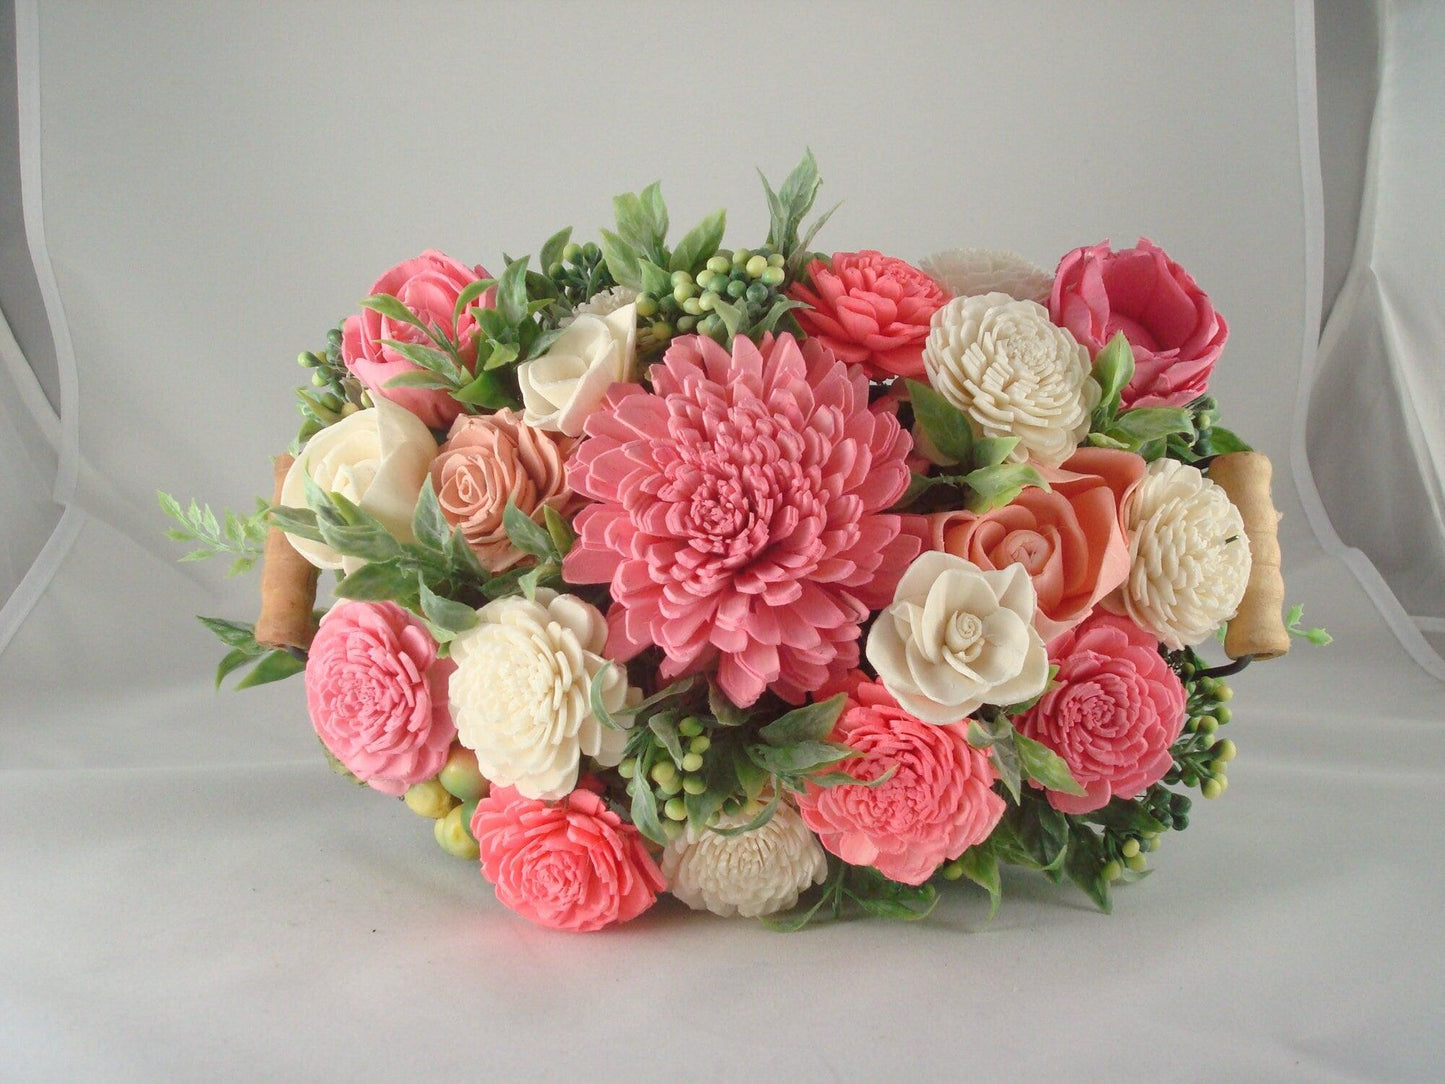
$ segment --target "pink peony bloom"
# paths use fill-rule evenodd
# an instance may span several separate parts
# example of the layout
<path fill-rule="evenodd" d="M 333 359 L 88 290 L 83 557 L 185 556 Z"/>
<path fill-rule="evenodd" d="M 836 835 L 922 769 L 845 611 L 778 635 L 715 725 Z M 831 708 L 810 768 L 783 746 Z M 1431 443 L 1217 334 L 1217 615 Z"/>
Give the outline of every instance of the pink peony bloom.
<path fill-rule="evenodd" d="M 402 374 L 420 369 L 383 340 L 434 345 L 420 329 L 367 309 L 346 319 L 343 326 L 342 355 L 348 370 L 375 395 L 383 396 L 413 412 L 432 429 L 445 429 L 461 411 L 461 405 L 444 390 L 406 387 L 387 388 L 387 382 Z M 488 290 L 452 324 L 456 299 L 469 284 L 489 275 L 481 266 L 470 269 L 434 249 L 392 267 L 374 283 L 370 293 L 394 295 L 426 324 L 442 330 L 460 344 L 463 361 L 471 367 L 476 354 L 474 307 L 488 308 L 494 306 L 495 290 Z"/>
<path fill-rule="evenodd" d="M 880 682 L 872 682 L 856 671 L 844 684 L 850 698 L 830 737 L 860 754 L 842 763 L 847 773 L 868 781 L 895 767 L 895 775 L 874 788 L 847 784 L 822 789 L 810 784 L 797 801 L 803 819 L 829 851 L 852 865 L 872 866 L 891 879 L 916 886 L 928 879 L 941 864 L 986 839 L 998 824 L 1006 804 L 991 788 L 997 775 L 987 753 L 966 743 L 966 721 L 944 725 L 925 724 L 901 708 Z"/>
<path fill-rule="evenodd" d="M 455 733 L 448 709 L 448 680 L 454 664 L 437 658 L 436 644 L 419 619 L 392 602 L 339 601 L 323 619 L 308 653 L 305 676 L 309 713 L 318 736 L 333 756 L 359 779 L 387 794 L 400 795 L 411 785 L 434 777 L 446 762 Z"/>
<path fill-rule="evenodd" d="M 482 873 L 495 887 L 498 900 L 527 919 L 550 928 L 586 932 L 633 919 L 650 907 L 666 883 L 636 828 L 622 820 L 599 795 L 583 786 L 555 803 L 521 797 L 512 787 L 499 787 L 480 801 L 470 821 L 471 832 L 479 844 Z"/>
<path fill-rule="evenodd" d="M 1130 569 L 1130 557 L 1121 512 L 1123 500 L 1144 475 L 1146 464 L 1140 456 L 1119 450 L 1082 448 L 1059 468 L 1039 468 L 1052 488 L 1026 487 L 1011 504 L 979 515 L 960 510 L 933 515 L 930 547 L 963 557 L 985 570 L 1001 570 L 1014 563 L 1022 564 L 1032 580 L 1039 600 L 1032 623 L 1047 642 L 1082 621 L 1104 597 L 1126 580 Z"/>
<path fill-rule="evenodd" d="M 812 307 L 793 311 L 798 323 L 809 336 L 821 339 L 841 360 L 862 365 L 870 378 L 881 380 L 897 376 L 923 378 L 922 352 L 933 314 L 949 300 L 949 294 L 931 277 L 901 260 L 872 251 L 833 254 L 831 265 L 815 258 L 807 268 L 806 281 L 795 284 L 788 295 Z"/>
<path fill-rule="evenodd" d="M 1108 241 L 1069 252 L 1058 265 L 1049 306 L 1052 321 L 1069 330 L 1094 356 L 1121 330 L 1132 346 L 1136 365 L 1134 377 L 1121 395 L 1122 406 L 1181 406 L 1202 395 L 1228 336 L 1228 325 L 1190 275 L 1148 239 L 1140 238 L 1135 248 L 1112 252 Z"/>
<path fill-rule="evenodd" d="M 664 678 L 718 663 L 719 683 L 735 704 L 750 705 L 768 688 L 793 703 L 857 662 L 860 626 L 870 611 L 889 603 L 899 577 L 920 548 L 917 536 L 901 534 L 899 516 L 883 513 L 907 488 L 909 437 L 891 414 L 869 411 L 867 381 L 817 342 L 766 336 L 760 348 L 745 338 L 735 338 L 732 352 L 699 335 L 678 338 L 651 372 L 652 394 L 635 385 L 615 386 L 603 408 L 586 419 L 585 438 L 567 465 L 572 490 L 600 503 L 583 508 L 574 522 L 580 538 L 564 561 L 564 576 L 572 583 L 611 583 L 609 657 L 625 661 L 654 644 L 664 649 Z"/>
<path fill-rule="evenodd" d="M 1180 734 L 1185 716 L 1185 693 L 1181 682 L 1159 653 L 1157 640 L 1127 619 L 1098 610 L 1084 622 L 1049 645 L 1050 661 L 1060 665 L 1055 684 L 1032 710 L 1014 721 L 1021 732 L 1049 747 L 1065 761 L 1072 775 L 1086 790 L 1084 797 L 1049 791 L 1048 800 L 1061 812 L 1076 814 L 1098 810 L 1115 797 L 1132 799 L 1163 777 L 1171 765 L 1170 747 Z"/>
<path fill-rule="evenodd" d="M 508 570 L 526 556 L 512 544 L 502 521 L 508 501 L 542 525 L 546 505 L 566 516 L 580 503 L 565 485 L 564 461 L 576 441 L 557 433 L 547 432 L 524 424 L 519 413 L 504 409 L 491 414 L 458 416 L 429 470 L 444 518 L 454 527 L 458 526 L 483 565 L 493 573 Z"/>

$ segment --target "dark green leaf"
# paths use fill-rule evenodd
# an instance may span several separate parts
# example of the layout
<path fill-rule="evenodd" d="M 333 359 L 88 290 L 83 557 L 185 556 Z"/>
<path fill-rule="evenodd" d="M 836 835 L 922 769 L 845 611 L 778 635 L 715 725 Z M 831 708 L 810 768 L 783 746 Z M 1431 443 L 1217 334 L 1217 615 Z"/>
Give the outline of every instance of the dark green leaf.
<path fill-rule="evenodd" d="M 1022 772 L 1029 778 L 1039 783 L 1047 789 L 1081 797 L 1088 792 L 1072 776 L 1064 760 L 1043 744 L 1016 731 L 1014 739 Z"/>
<path fill-rule="evenodd" d="M 812 208 L 821 181 L 815 157 L 809 148 L 779 189 L 778 198 L 786 215 L 795 222 L 800 222 Z"/>
<path fill-rule="evenodd" d="M 401 554 L 401 546 L 384 528 L 368 525 L 336 525 L 321 521 L 320 532 L 324 543 L 344 556 L 375 562 L 389 561 Z"/>
<path fill-rule="evenodd" d="M 467 374 L 447 352 L 426 345 L 395 340 L 383 340 L 384 344 L 414 364 L 454 384 L 462 384 L 467 378 Z"/>
<path fill-rule="evenodd" d="M 790 745 L 782 746 L 755 744 L 747 746 L 748 756 L 763 770 L 778 775 L 797 775 L 857 755 L 849 747 L 829 742 L 805 740 Z"/>
<path fill-rule="evenodd" d="M 263 650 L 256 642 L 252 625 L 220 618 L 197 616 L 199 621 L 225 644 L 230 647 L 248 650 L 253 654 L 258 654 Z"/>
<path fill-rule="evenodd" d="M 991 746 L 994 764 L 1007 791 L 1016 804 L 1020 799 L 1022 780 L 1019 759 L 1015 744 L 1011 741 L 1000 740 Z"/>
<path fill-rule="evenodd" d="M 478 619 L 477 611 L 472 607 L 437 595 L 427 585 L 424 578 L 419 573 L 418 578 L 419 597 L 423 614 L 432 624 L 451 634 L 461 633 L 475 626 Z"/>
<path fill-rule="evenodd" d="M 514 398 L 508 394 L 498 378 L 491 373 L 483 371 L 478 373 L 468 384 L 452 393 L 452 397 L 462 403 L 483 408 L 487 410 L 497 410 L 516 405 Z"/>
<path fill-rule="evenodd" d="M 991 921 L 997 912 L 1002 897 L 1002 887 L 998 859 L 986 843 L 968 848 L 958 859 L 964 874 L 969 880 L 982 887 L 988 892 L 990 899 L 988 917 Z"/>
<path fill-rule="evenodd" d="M 770 800 L 753 818 L 744 825 L 725 828 L 713 826 L 710 830 L 719 835 L 730 837 L 736 837 L 759 829 L 768 823 L 776 812 L 781 800 L 782 788 L 775 788 Z"/>
<path fill-rule="evenodd" d="M 453 320 L 453 330 L 459 326 L 461 317 L 469 307 L 475 302 L 489 289 L 496 285 L 496 280 L 492 278 L 484 278 L 468 284 L 459 294 L 454 305 Z"/>
<path fill-rule="evenodd" d="M 660 845 L 666 846 L 668 841 L 658 813 L 656 798 L 651 788 L 643 777 L 642 765 L 639 765 L 639 772 L 631 787 L 632 797 L 630 808 L 631 821 L 645 837 Z"/>
<path fill-rule="evenodd" d="M 671 757 L 676 767 L 681 768 L 684 754 L 680 737 L 675 720 L 669 712 L 660 712 L 651 716 L 647 722 L 648 727 L 661 743 Z"/>
<path fill-rule="evenodd" d="M 740 726 L 750 718 L 750 712 L 731 703 L 721 688 L 711 681 L 708 688 L 709 711 L 722 727 Z"/>
<path fill-rule="evenodd" d="M 494 370 L 512 364 L 517 358 L 519 354 L 519 348 L 515 345 L 504 343 L 495 343 L 487 350 L 485 360 L 480 362 L 479 369 L 484 372 Z"/>
<path fill-rule="evenodd" d="M 293 508 L 278 505 L 268 510 L 269 521 L 285 532 L 316 542 L 322 541 L 316 514 L 309 509 Z"/>
<path fill-rule="evenodd" d="M 742 744 L 735 744 L 732 750 L 734 773 L 743 792 L 749 801 L 756 800 L 761 794 L 771 777 L 770 773 L 756 764 L 747 752 L 747 747 Z"/>
<path fill-rule="evenodd" d="M 937 452 L 948 459 L 961 463 L 971 462 L 974 436 L 968 417 L 939 393 L 927 385 L 913 380 L 906 380 L 916 419 Z"/>
<path fill-rule="evenodd" d="M 409 600 L 414 596 L 414 579 L 409 572 L 393 562 L 374 562 L 363 565 L 345 576 L 335 588 L 336 597 L 364 601 Z"/>
<path fill-rule="evenodd" d="M 720 299 L 714 302 L 713 311 L 721 319 L 729 336 L 736 335 L 742 324 L 743 312 L 737 307 Z"/>
<path fill-rule="evenodd" d="M 306 665 L 305 660 L 283 650 L 276 650 L 262 656 L 259 662 L 237 682 L 234 689 L 239 690 L 280 680 L 303 671 Z"/>
<path fill-rule="evenodd" d="M 453 530 L 443 514 L 429 473 L 424 479 L 412 518 L 412 532 L 418 543 L 432 550 L 443 551 Z"/>
<path fill-rule="evenodd" d="M 1077 824 L 1071 832 L 1063 867 L 1065 872 L 1093 901 L 1105 913 L 1111 913 L 1112 903 L 1109 885 L 1102 872 L 1105 862 L 1099 838 L 1092 830 Z"/>
<path fill-rule="evenodd" d="M 425 370 L 410 370 L 399 373 L 388 379 L 383 386 L 387 388 L 415 388 L 431 390 L 438 389 L 450 389 L 455 386 L 454 382 Z"/>
<path fill-rule="evenodd" d="M 1201 442 L 1198 449 L 1202 455 L 1217 455 L 1252 450 L 1248 444 L 1231 430 L 1218 426 L 1213 426 L 1203 432 Z"/>
<path fill-rule="evenodd" d="M 556 553 L 564 558 L 570 550 L 576 539 L 576 535 L 570 523 L 551 505 L 544 505 L 544 522 Z"/>
<path fill-rule="evenodd" d="M 218 690 L 226 676 L 257 658 L 260 650 L 254 651 L 246 648 L 238 647 L 228 652 L 219 663 L 215 676 L 215 686 Z"/>
<path fill-rule="evenodd" d="M 796 309 L 811 308 L 807 304 L 790 298 L 780 297 L 775 301 L 766 314 L 749 329 L 751 335 L 760 336 L 766 333 L 775 331 L 779 321 L 789 312 Z"/>

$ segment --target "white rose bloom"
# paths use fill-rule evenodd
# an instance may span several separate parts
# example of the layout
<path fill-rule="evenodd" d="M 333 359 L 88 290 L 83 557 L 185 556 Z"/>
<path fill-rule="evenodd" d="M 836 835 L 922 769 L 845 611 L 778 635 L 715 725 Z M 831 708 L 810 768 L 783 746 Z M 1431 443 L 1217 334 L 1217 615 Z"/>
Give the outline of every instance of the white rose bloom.
<path fill-rule="evenodd" d="M 457 667 L 449 683 L 450 708 L 461 744 L 475 753 L 481 773 L 495 786 L 514 786 L 525 798 L 561 799 L 575 788 L 583 754 L 608 767 L 619 764 L 626 739 L 625 732 L 605 726 L 592 712 L 589 689 L 594 678 L 610 662 L 601 654 L 607 637 L 607 621 L 595 607 L 575 597 L 539 587 L 534 601 L 515 596 L 492 601 L 478 610 L 478 623 L 451 641 L 451 657 Z M 600 692 L 608 712 L 621 710 L 630 699 L 624 668 L 612 663 Z"/>
<path fill-rule="evenodd" d="M 636 306 L 633 302 L 603 316 L 584 314 L 575 318 L 542 356 L 517 366 L 517 374 L 524 405 L 524 422 L 537 428 L 561 432 L 571 437 L 581 436 L 584 419 L 598 408 L 612 383 L 633 380 L 636 342 Z"/>
<path fill-rule="evenodd" d="M 281 491 L 281 505 L 306 509 L 305 479 L 308 474 L 323 491 L 339 493 L 382 522 L 394 536 L 403 541 L 413 541 L 411 523 L 418 496 L 438 448 L 429 428 L 411 412 L 383 398 L 373 407 L 356 412 L 312 435 L 288 471 Z M 317 568 L 353 570 L 366 562 L 356 558 L 345 558 L 324 543 L 287 535 L 295 549 Z"/>
<path fill-rule="evenodd" d="M 932 550 L 916 558 L 901 578 L 892 604 L 880 614 L 870 631 L 865 652 L 884 685 L 904 709 L 927 723 L 956 723 L 985 704 L 1005 706 L 1026 701 L 1043 692 L 1049 680 L 1049 664 L 1044 642 L 1032 625 L 1037 596 L 1031 580 L 1020 563 L 999 571 L 985 571 L 963 558 Z"/>
<path fill-rule="evenodd" d="M 1048 305 L 1055 275 L 1010 251 L 971 247 L 937 253 L 925 259 L 920 265 L 922 269 L 956 296 L 965 297 L 1000 292 L 1020 301 L 1026 300 Z"/>
<path fill-rule="evenodd" d="M 983 437 L 1020 437 L 1012 456 L 1017 462 L 1028 458 L 1044 466 L 1056 467 L 1069 457 L 1088 433 L 1091 411 L 1101 398 L 1101 390 L 1092 376 L 1089 355 L 1070 332 L 1051 323 L 1046 310 L 1036 302 L 1016 300 L 1004 293 L 954 298 L 934 314 L 923 356 L 931 386 L 966 414 Z"/>
<path fill-rule="evenodd" d="M 661 866 L 669 892 L 695 910 L 705 909 L 719 916 L 757 917 L 792 908 L 804 890 L 827 879 L 827 860 L 821 844 L 792 807 L 781 803 L 769 821 L 754 831 L 731 837 L 707 830 L 688 830 L 664 850 Z M 747 823 L 749 818 L 725 818 L 720 826 L 733 827 Z"/>
<path fill-rule="evenodd" d="M 604 317 L 634 302 L 638 295 L 637 291 L 625 286 L 617 285 L 596 294 L 587 301 L 577 306 L 573 311 L 573 315 L 562 321 L 562 326 L 569 326 L 577 317 L 587 314 Z"/>
<path fill-rule="evenodd" d="M 1248 581 L 1252 558 L 1240 513 L 1221 488 L 1192 466 L 1168 458 L 1151 462 L 1146 474 L 1125 502 L 1124 515 L 1130 546 L 1131 569 L 1118 597 L 1128 615 L 1173 650 L 1202 642 L 1236 613 Z"/>

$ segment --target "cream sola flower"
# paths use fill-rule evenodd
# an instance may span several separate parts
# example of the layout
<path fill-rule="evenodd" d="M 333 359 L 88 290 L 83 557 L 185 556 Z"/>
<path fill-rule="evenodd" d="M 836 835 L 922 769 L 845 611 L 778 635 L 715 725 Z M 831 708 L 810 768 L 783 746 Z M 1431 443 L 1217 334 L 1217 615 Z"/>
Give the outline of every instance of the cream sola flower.
<path fill-rule="evenodd" d="M 1124 504 L 1125 527 L 1130 540 L 1130 574 L 1121 589 L 1107 601 L 1111 609 L 1122 610 L 1173 650 L 1202 642 L 1235 613 L 1243 597 L 1252 561 L 1241 515 L 1222 489 L 1195 468 L 1169 458 L 1151 462 L 1145 476 Z"/>
<path fill-rule="evenodd" d="M 451 711 L 460 743 L 475 753 L 481 773 L 495 786 L 511 786 L 528 799 L 559 799 L 574 790 L 583 754 L 610 768 L 620 761 L 626 739 L 626 732 L 605 726 L 593 713 L 590 698 L 591 683 L 607 667 L 600 686 L 601 701 L 610 713 L 621 710 L 630 698 L 624 670 L 601 655 L 607 634 L 606 620 L 596 608 L 578 598 L 539 587 L 534 600 L 516 596 L 493 601 L 478 610 L 478 623 L 452 640 L 451 657 L 456 666 L 449 689 Z"/>
<path fill-rule="evenodd" d="M 618 285 L 602 290 L 586 301 L 579 304 L 575 307 L 572 315 L 561 320 L 561 326 L 565 327 L 571 324 L 578 317 L 584 315 L 604 317 L 620 310 L 636 301 L 638 296 L 637 291 L 625 286 Z"/>
<path fill-rule="evenodd" d="M 1054 281 L 1054 274 L 1010 251 L 970 247 L 936 253 L 922 261 L 919 267 L 956 296 L 964 297 L 996 293 L 1004 293 L 1019 301 L 1029 300 L 1047 306 Z"/>
<path fill-rule="evenodd" d="M 976 431 L 987 437 L 1019 437 L 1011 456 L 1016 461 L 1027 459 L 1054 468 L 1068 458 L 1088 433 L 1091 411 L 1101 398 L 1101 389 L 1091 375 L 1090 356 L 1068 331 L 1052 324 L 1044 307 L 997 292 L 971 297 L 956 297 L 934 315 L 923 359 L 931 386 L 969 417 Z"/>
<path fill-rule="evenodd" d="M 712 831 L 690 829 L 667 847 L 662 856 L 662 869 L 670 892 L 690 907 L 723 916 L 758 917 L 793 908 L 802 892 L 827 878 L 827 860 L 821 844 L 790 805 L 780 804 L 770 819 L 756 829 L 732 837 Z M 719 827 L 730 828 L 747 824 L 747 819 L 724 819 Z"/>

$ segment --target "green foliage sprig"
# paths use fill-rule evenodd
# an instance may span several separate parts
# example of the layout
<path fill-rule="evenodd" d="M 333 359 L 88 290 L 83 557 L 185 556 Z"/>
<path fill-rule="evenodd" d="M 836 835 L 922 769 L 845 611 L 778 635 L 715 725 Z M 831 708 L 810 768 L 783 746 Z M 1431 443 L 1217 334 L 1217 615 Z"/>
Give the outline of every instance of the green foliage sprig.
<path fill-rule="evenodd" d="M 814 205 L 821 182 L 816 160 L 811 149 L 807 149 L 802 159 L 784 181 L 776 193 L 764 174 L 759 170 L 770 210 L 770 227 L 767 241 L 772 250 L 782 254 L 787 279 L 795 279 L 808 259 L 811 242 L 841 204 L 836 205 L 820 215 L 804 230 L 803 223 Z"/>
<path fill-rule="evenodd" d="M 237 691 L 283 679 L 303 671 L 305 667 L 304 653 L 268 648 L 255 641 L 253 625 L 218 618 L 201 616 L 197 619 L 230 649 L 219 663 L 215 677 L 215 684 L 218 689 L 227 675 L 250 666 L 250 670 L 234 685 Z"/>
<path fill-rule="evenodd" d="M 233 558 L 226 575 L 233 576 L 249 571 L 261 556 L 268 527 L 267 517 L 269 505 L 258 497 L 255 511 L 243 516 L 229 509 L 223 510 L 220 516 L 208 505 L 192 500 L 184 510 L 179 501 L 170 494 L 158 490 L 157 497 L 160 508 L 177 526 L 166 530 L 166 536 L 172 540 L 195 543 L 196 547 L 180 558 L 183 563 L 224 556 Z"/>
<path fill-rule="evenodd" d="M 872 868 L 853 866 L 829 855 L 829 875 L 823 884 L 809 894 L 809 899 L 787 914 L 766 916 L 760 920 L 770 928 L 779 932 L 795 932 L 813 923 L 843 920 L 855 916 L 879 917 L 902 921 L 916 921 L 929 917 L 941 897 L 933 884 L 911 886 L 890 880 Z"/>

